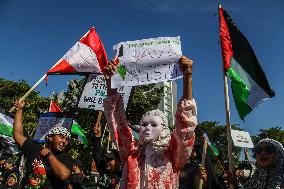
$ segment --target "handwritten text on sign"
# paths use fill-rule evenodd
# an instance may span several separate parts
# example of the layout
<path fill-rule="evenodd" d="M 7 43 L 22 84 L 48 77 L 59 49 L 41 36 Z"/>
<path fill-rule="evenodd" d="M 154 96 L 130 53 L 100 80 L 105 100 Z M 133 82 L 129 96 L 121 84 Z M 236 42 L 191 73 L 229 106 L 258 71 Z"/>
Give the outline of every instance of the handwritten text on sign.
<path fill-rule="evenodd" d="M 69 116 L 64 113 L 59 113 L 50 112 L 42 114 L 40 116 L 36 130 L 36 132 L 33 140 L 37 142 L 44 142 L 46 134 L 48 133 L 50 129 L 56 126 L 59 126 L 67 128 L 68 131 L 70 131 L 71 126 L 73 122 L 73 117 L 71 116 Z"/>
<path fill-rule="evenodd" d="M 232 139 L 235 146 L 237 146 L 247 148 L 253 148 L 254 146 L 252 142 L 251 138 L 248 132 L 236 130 L 234 130 L 232 128 L 231 133 Z"/>
<path fill-rule="evenodd" d="M 99 110 L 103 110 L 103 100 L 106 98 L 107 94 L 106 83 L 105 79 L 103 75 L 90 74 L 87 80 L 87 82 L 85 86 L 79 101 L 78 107 L 83 108 Z M 122 96 L 124 100 L 124 105 L 126 109 L 131 90 L 131 87 L 125 86 L 127 87 L 122 87 L 118 88 L 118 91 Z"/>
<path fill-rule="evenodd" d="M 182 77 L 181 73 L 178 68 L 177 62 L 181 55 L 182 55 L 180 37 L 158 37 L 160 38 L 155 38 L 132 41 L 122 42 L 117 44 L 113 48 L 117 53 L 117 57 L 119 61 L 118 68 L 118 72 L 112 78 L 112 88 L 118 88 L 121 86 L 132 86 L 148 84 L 153 83 L 163 82 L 169 80 L 173 80 Z"/>

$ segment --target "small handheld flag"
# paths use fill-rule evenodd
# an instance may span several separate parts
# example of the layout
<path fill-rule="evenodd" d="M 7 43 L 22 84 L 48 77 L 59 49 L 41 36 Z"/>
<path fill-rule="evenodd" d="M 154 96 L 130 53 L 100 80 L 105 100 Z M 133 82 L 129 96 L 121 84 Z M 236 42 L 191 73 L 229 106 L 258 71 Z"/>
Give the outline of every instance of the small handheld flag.
<path fill-rule="evenodd" d="M 205 133 L 203 135 L 204 140 L 206 140 L 208 145 L 212 152 L 213 152 L 214 156 L 218 156 L 220 153 L 216 146 L 210 142 L 208 135 Z"/>

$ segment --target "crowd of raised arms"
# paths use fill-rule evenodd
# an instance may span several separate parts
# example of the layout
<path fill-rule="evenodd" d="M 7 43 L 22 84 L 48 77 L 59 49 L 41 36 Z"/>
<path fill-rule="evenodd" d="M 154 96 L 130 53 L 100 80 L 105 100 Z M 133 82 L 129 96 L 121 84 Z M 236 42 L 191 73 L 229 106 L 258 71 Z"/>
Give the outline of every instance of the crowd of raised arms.
<path fill-rule="evenodd" d="M 237 189 L 284 189 L 284 150 L 282 144 L 275 140 L 267 138 L 260 140 L 254 147 L 255 162 L 242 161 L 234 167 L 234 173 L 229 172 L 225 165 L 225 172 L 218 176 L 214 171 L 210 162 L 210 157 L 206 157 L 206 163 L 202 167 L 199 162 L 200 157 L 199 150 L 195 145 L 197 123 L 197 105 L 192 95 L 191 82 L 193 61 L 182 55 L 178 61 L 179 67 L 183 75 L 183 94 L 176 107 L 175 122 L 175 128 L 171 131 L 168 126 L 168 121 L 164 113 L 158 109 L 149 111 L 144 114 L 137 128 L 138 137 L 133 137 L 132 129 L 126 118 L 122 97 L 116 90 L 111 88 L 111 78 L 117 70 L 115 62 L 111 60 L 103 70 L 107 84 L 107 97 L 104 101 L 104 112 L 113 145 L 111 150 L 103 153 L 102 144 L 102 132 L 100 126 L 95 126 L 93 130 L 92 147 L 92 164 L 86 165 L 79 159 L 72 159 L 68 153 L 72 148 L 70 143 L 71 135 L 66 128 L 56 126 L 49 130 L 45 137 L 45 145 L 35 143 L 24 135 L 23 119 L 25 100 L 17 100 L 14 105 L 16 109 L 13 130 L 13 137 L 20 149 L 26 160 L 24 174 L 20 176 L 19 163 L 12 162 L 14 158 L 4 153 L 0 157 L 1 174 L 0 181 L 0 189 L 17 189 L 21 188 L 36 189 L 79 189 L 83 188 L 114 189 L 174 189 L 178 188 L 185 189 L 224 189 L 232 186 Z M 88 166 L 91 171 L 85 173 L 82 168 Z"/>

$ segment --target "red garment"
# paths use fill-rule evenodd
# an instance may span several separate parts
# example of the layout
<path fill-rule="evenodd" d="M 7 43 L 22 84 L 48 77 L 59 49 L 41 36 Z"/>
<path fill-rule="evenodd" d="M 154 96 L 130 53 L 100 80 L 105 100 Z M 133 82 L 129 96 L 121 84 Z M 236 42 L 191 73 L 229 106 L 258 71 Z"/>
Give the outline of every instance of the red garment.
<path fill-rule="evenodd" d="M 157 141 L 146 145 L 141 144 L 133 138 L 130 127 L 129 129 L 126 118 L 122 98 L 120 94 L 117 93 L 106 98 L 104 104 L 104 111 L 111 133 L 113 141 L 118 148 L 123 165 L 123 171 L 120 186 L 120 188 L 135 189 L 173 189 L 178 188 L 178 182 L 180 170 L 189 159 L 195 139 L 194 130 L 197 124 L 196 109 L 196 104 L 194 100 L 190 101 L 190 100 L 183 99 L 179 102 L 176 115 L 176 127 L 172 134 L 166 125 Z"/>

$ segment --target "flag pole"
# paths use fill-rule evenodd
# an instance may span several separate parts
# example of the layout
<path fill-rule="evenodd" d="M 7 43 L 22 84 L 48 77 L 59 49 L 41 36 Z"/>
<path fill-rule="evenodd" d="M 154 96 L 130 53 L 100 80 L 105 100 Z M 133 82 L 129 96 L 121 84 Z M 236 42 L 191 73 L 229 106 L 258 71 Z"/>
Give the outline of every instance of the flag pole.
<path fill-rule="evenodd" d="M 107 126 L 107 122 L 104 128 L 102 136 L 101 144 L 102 146 L 103 140 Z"/>
<path fill-rule="evenodd" d="M 227 134 L 228 150 L 229 168 L 231 175 L 233 175 L 234 171 L 233 163 L 232 150 L 232 142 L 231 133 L 230 116 L 229 102 L 228 89 L 228 81 L 227 76 L 224 72 L 224 90 L 225 100 L 226 118 L 226 126 Z M 232 189 L 234 189 L 234 186 L 231 182 L 229 188 Z"/>
<path fill-rule="evenodd" d="M 222 66 L 223 77 L 224 85 L 224 92 L 225 102 L 226 120 L 226 125 L 227 135 L 227 139 L 228 147 L 227 145 L 228 153 L 229 167 L 229 171 L 231 175 L 229 176 L 233 176 L 234 170 L 233 164 L 232 149 L 232 142 L 231 133 L 230 116 L 229 100 L 228 89 L 228 81 L 227 74 L 223 71 L 225 70 L 224 65 L 223 63 Z M 234 185 L 233 183 L 229 183 L 229 187 L 230 189 L 234 189 Z M 219 6 L 219 10 L 221 7 L 221 3 Z M 222 43 L 221 44 L 222 46 Z"/>
<path fill-rule="evenodd" d="M 111 135 L 110 137 L 110 132 L 108 128 L 108 133 L 107 146 L 107 152 L 111 151 L 110 150 L 110 139 Z"/>
<path fill-rule="evenodd" d="M 248 151 L 248 148 L 244 148 L 244 152 L 245 156 L 249 162 L 250 160 L 251 162 L 251 158 Z"/>
<path fill-rule="evenodd" d="M 28 91 L 24 94 L 25 95 L 21 97 L 20 100 L 25 100 L 30 93 L 47 77 L 47 74 L 44 74 L 29 90 L 30 91 Z M 14 105 L 11 109 L 10 107 L 9 113 L 13 112 L 15 110 L 15 106 Z M 58 60 L 54 66 L 53 65 L 51 69 L 61 62 L 62 60 L 61 58 L 59 61 Z"/>
<path fill-rule="evenodd" d="M 205 167 L 206 156 L 207 148 L 207 144 L 208 144 L 206 139 L 204 137 L 203 150 L 202 155 L 202 159 L 201 166 L 204 167 Z M 201 177 L 199 179 L 199 187 L 197 188 L 202 189 L 203 183 L 203 181 Z"/>
<path fill-rule="evenodd" d="M 21 96 L 20 100 L 25 100 L 28 95 L 43 81 L 47 75 L 48 74 L 44 74 L 34 85 L 34 86 L 30 88 L 30 90 L 26 92 L 26 93 L 22 98 Z M 14 111 L 15 107 L 14 105 L 8 112 L 10 113 Z"/>

